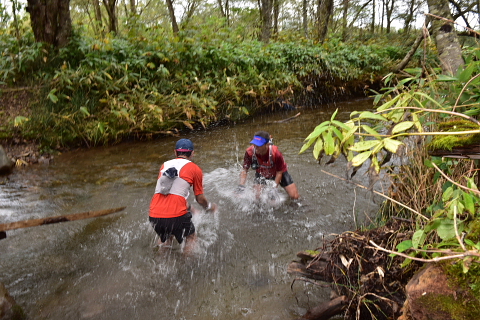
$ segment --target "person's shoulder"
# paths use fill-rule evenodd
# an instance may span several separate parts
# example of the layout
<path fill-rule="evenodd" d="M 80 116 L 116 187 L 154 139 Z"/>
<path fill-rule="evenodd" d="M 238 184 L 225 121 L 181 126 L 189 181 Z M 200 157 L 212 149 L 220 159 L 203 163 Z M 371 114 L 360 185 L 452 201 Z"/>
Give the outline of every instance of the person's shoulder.
<path fill-rule="evenodd" d="M 270 146 L 272 147 L 272 154 L 275 156 L 283 156 L 282 151 L 281 153 L 280 149 L 275 145 Z"/>
<path fill-rule="evenodd" d="M 202 171 L 202 170 L 199 165 L 198 165 L 195 163 L 191 161 L 190 162 L 184 165 L 184 167 L 188 170 L 192 170 L 196 171 L 198 170 Z"/>

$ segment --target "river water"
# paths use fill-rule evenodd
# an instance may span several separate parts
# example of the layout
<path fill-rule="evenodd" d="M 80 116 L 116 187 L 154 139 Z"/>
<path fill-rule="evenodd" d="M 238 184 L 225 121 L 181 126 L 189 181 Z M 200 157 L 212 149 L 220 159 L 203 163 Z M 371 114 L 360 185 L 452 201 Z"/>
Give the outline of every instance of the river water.
<path fill-rule="evenodd" d="M 287 267 L 299 251 L 320 247 L 323 239 L 329 235 L 355 229 L 378 209 L 380 200 L 365 190 L 325 174 L 321 170 L 345 177 L 345 161 L 341 159 L 329 166 L 320 165 L 313 159 L 311 151 L 298 155 L 304 139 L 319 123 L 330 118 L 335 109 L 339 108 L 338 119 L 347 120 L 351 111 L 370 109 L 372 102 L 368 98 L 309 109 L 264 115 L 230 126 L 222 126 L 184 136 L 192 139 L 196 148 L 195 162 L 204 170 L 205 193 L 208 199 L 220 205 L 217 214 L 200 213 L 194 216 L 198 237 L 194 250 L 188 255 L 179 244 L 159 251 L 155 234 L 148 222 L 148 210 L 160 164 L 171 158 L 177 137 L 173 137 L 70 152 L 57 156 L 52 165 L 36 165 L 16 170 L 0 188 L 0 223 L 126 206 L 126 210 L 103 217 L 7 231 L 7 238 L 0 241 L 0 280 L 31 319 L 65 320 L 70 319 L 196 319 L 200 320 L 223 319 L 294 319 L 328 297 L 328 290 L 304 281 L 294 281 L 295 276 L 287 274 Z M 262 198 L 256 202 L 250 189 L 240 196 L 235 194 L 244 153 L 254 132 L 260 130 L 269 131 L 285 157 L 302 198 L 297 202 L 288 201 L 282 188 L 273 203 Z M 367 178 L 363 171 L 354 176 L 354 182 L 367 185 Z M 273 122 L 293 116 L 299 111 L 301 115 L 285 124 Z M 249 183 L 253 178 L 253 172 L 249 172 Z"/>

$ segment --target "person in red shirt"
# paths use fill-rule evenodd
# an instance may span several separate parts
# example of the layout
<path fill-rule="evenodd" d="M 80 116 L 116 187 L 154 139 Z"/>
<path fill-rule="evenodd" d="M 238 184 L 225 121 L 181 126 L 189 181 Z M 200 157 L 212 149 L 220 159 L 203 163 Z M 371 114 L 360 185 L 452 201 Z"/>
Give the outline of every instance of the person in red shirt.
<path fill-rule="evenodd" d="M 175 151 L 176 158 L 165 162 L 161 167 L 157 182 L 156 189 L 151 201 L 149 213 L 149 220 L 156 233 L 159 235 L 161 243 L 165 243 L 165 245 L 171 245 L 174 238 L 181 244 L 185 238 L 187 247 L 196 239 L 195 227 L 192 221 L 191 207 L 187 201 L 190 190 L 192 186 L 196 201 L 207 211 L 216 212 L 217 205 L 208 201 L 204 195 L 203 182 L 203 173 L 200 167 L 192 162 L 194 151 L 194 146 L 191 140 L 187 139 L 179 139 L 176 144 Z"/>
<path fill-rule="evenodd" d="M 300 197 L 296 186 L 288 171 L 287 165 L 282 154 L 277 146 L 271 144 L 271 138 L 268 132 L 264 131 L 260 131 L 255 133 L 253 140 L 249 143 L 253 144 L 246 150 L 243 165 L 243 169 L 240 175 L 240 181 L 239 190 L 245 189 L 245 185 L 249 168 L 256 170 L 254 183 L 260 186 L 266 184 L 266 180 L 275 180 L 275 187 L 282 186 L 285 190 L 291 199 L 297 199 Z"/>

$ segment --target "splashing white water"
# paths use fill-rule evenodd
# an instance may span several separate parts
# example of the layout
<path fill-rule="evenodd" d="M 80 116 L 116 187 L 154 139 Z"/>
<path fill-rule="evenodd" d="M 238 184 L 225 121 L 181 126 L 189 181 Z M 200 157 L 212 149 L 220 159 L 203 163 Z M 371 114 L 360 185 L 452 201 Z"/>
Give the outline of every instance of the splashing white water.
<path fill-rule="evenodd" d="M 268 179 L 266 185 L 258 187 L 253 184 L 253 178 L 248 180 L 243 190 L 238 189 L 239 178 L 241 169 L 237 167 L 229 168 L 218 168 L 211 172 L 206 174 L 204 178 L 207 191 L 218 195 L 221 199 L 226 200 L 233 204 L 237 210 L 244 212 L 250 213 L 259 209 L 265 209 L 278 208 L 286 201 L 287 197 L 284 191 L 280 188 L 275 188 L 275 182 Z"/>

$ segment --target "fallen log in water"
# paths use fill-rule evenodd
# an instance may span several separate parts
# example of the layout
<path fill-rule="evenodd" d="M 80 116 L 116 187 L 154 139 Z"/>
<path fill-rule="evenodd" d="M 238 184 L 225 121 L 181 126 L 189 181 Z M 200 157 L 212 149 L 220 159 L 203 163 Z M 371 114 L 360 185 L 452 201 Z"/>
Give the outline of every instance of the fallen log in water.
<path fill-rule="evenodd" d="M 9 223 L 0 224 L 0 240 L 2 237 L 6 237 L 5 231 L 10 230 L 29 227 L 44 225 L 62 222 L 78 220 L 90 218 L 98 217 L 118 212 L 123 210 L 127 207 L 122 207 L 118 208 L 110 209 L 95 211 L 90 211 L 81 213 L 42 218 L 38 219 L 33 219 L 20 221 Z"/>
<path fill-rule="evenodd" d="M 341 296 L 331 300 L 323 303 L 307 311 L 307 313 L 296 320 L 327 320 L 336 315 L 340 314 L 345 308 L 349 299 L 345 296 Z"/>
<path fill-rule="evenodd" d="M 284 123 L 294 119 L 299 116 L 301 115 L 301 113 L 297 113 L 297 114 L 291 117 L 281 120 L 273 121 L 269 123 Z"/>

